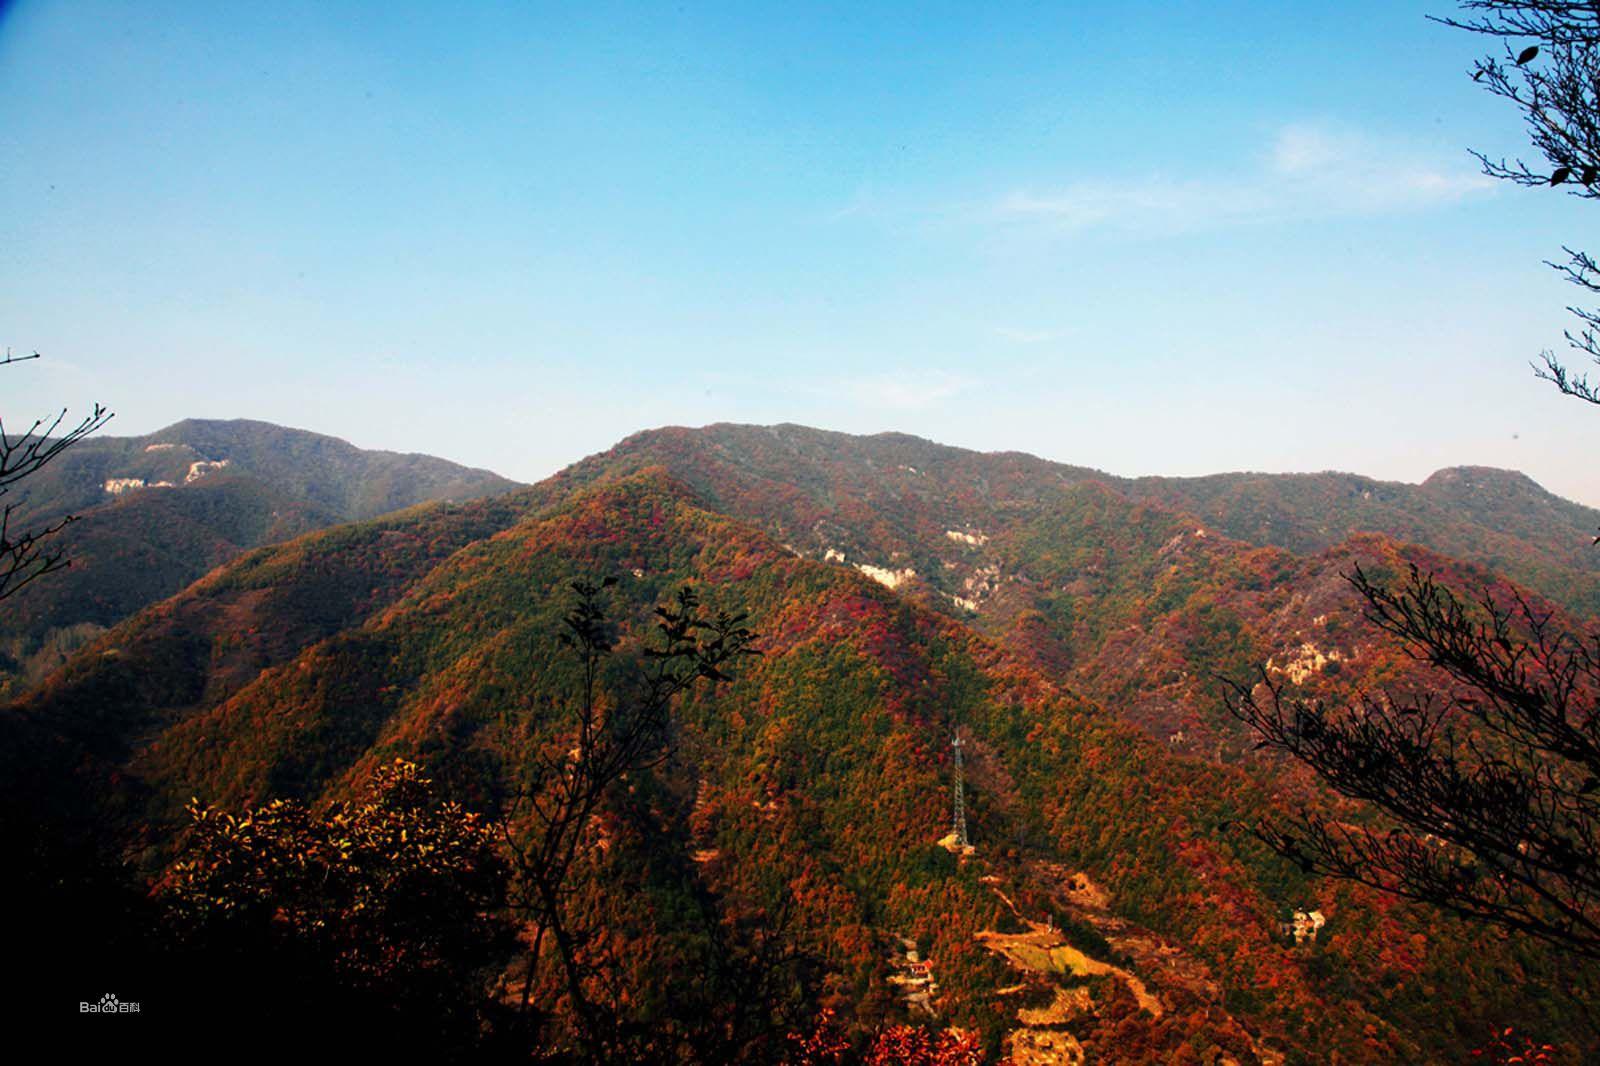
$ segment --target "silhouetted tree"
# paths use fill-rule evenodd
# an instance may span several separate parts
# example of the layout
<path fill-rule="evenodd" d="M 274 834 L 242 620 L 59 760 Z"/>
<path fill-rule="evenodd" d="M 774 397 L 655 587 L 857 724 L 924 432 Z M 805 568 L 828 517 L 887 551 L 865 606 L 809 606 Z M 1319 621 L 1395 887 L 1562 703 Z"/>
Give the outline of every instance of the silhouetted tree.
<path fill-rule="evenodd" d="M 1600 635 L 1575 635 L 1515 593 L 1466 600 L 1414 566 L 1403 581 L 1377 582 L 1358 567 L 1349 577 L 1370 623 L 1397 640 L 1407 655 L 1434 668 L 1441 683 L 1429 692 L 1367 692 L 1340 706 L 1292 695 L 1264 670 L 1253 683 L 1223 680 L 1229 711 L 1261 733 L 1261 744 L 1300 760 L 1342 795 L 1370 803 L 1388 822 L 1354 824 L 1306 811 L 1287 823 L 1260 824 L 1257 835 L 1305 870 L 1359 882 L 1542 939 L 1584 956 L 1600 957 Z M 1502 40 L 1503 57 L 1487 56 L 1474 64 L 1473 79 L 1521 111 L 1539 162 L 1478 156 L 1486 175 L 1525 186 L 1560 187 L 1583 199 L 1600 199 L 1600 5 L 1549 0 L 1462 0 L 1463 17 L 1436 21 Z M 1600 405 L 1600 386 L 1544 351 L 1535 372 L 1569 396 Z M 1600 294 L 1600 265 L 1584 251 L 1567 247 L 1567 262 L 1549 264 L 1586 291 Z M 1565 334 L 1571 347 L 1600 363 L 1600 312 L 1572 307 L 1582 326 Z"/>
<path fill-rule="evenodd" d="M 1540 157 L 1531 164 L 1520 158 L 1509 161 L 1474 152 L 1487 175 L 1525 186 L 1562 187 L 1572 195 L 1589 200 L 1600 199 L 1600 4 L 1559 0 L 1462 0 L 1463 17 L 1436 19 L 1444 24 L 1501 39 L 1503 55 L 1484 57 L 1474 65 L 1472 77 L 1490 93 L 1511 103 L 1522 115 L 1532 147 Z M 1571 371 L 1552 351 L 1544 350 L 1535 366 L 1536 375 L 1553 383 L 1562 393 L 1600 405 L 1600 382 L 1592 382 L 1586 373 Z M 1565 261 L 1548 264 L 1587 293 L 1600 294 L 1600 265 L 1586 251 L 1564 246 Z M 1600 311 L 1574 307 L 1568 308 L 1581 322 L 1577 329 L 1565 332 L 1569 347 L 1600 364 Z"/>
<path fill-rule="evenodd" d="M 758 654 L 752 646 L 756 635 L 745 626 L 746 615 L 721 612 L 708 617 L 691 587 L 681 588 L 672 604 L 655 608 L 657 643 L 643 650 L 644 674 L 632 692 L 606 693 L 601 688 L 601 667 L 617 646 L 617 632 L 601 601 L 613 578 L 598 583 L 581 581 L 571 585 L 577 601 L 564 619 L 560 640 L 577 655 L 582 671 L 571 723 L 561 737 L 562 754 L 537 758 L 529 785 L 520 791 L 500 825 L 517 874 L 513 905 L 535 925 L 523 988 L 523 1006 L 527 1009 L 548 937 L 560 972 L 581 1056 L 593 1060 L 609 1060 L 617 1054 L 618 1026 L 595 1002 L 589 990 L 600 960 L 590 949 L 591 931 L 578 926 L 569 912 L 574 867 L 594 843 L 595 818 L 609 792 L 633 775 L 661 764 L 670 752 L 669 712 L 673 701 L 703 679 L 713 683 L 730 679 L 725 670 L 743 656 Z"/>
<path fill-rule="evenodd" d="M 68 412 L 64 408 L 51 419 L 36 419 L 22 435 L 10 435 L 0 417 L 0 499 L 9 494 L 14 486 L 35 473 L 73 444 L 104 424 L 113 414 L 96 403 L 90 414 L 58 436 Z M 0 510 L 0 600 L 8 597 L 33 580 L 68 564 L 61 548 L 47 545 L 49 539 L 74 520 L 74 516 L 63 516 L 44 526 L 23 530 L 13 528 L 14 503 L 7 501 Z M 0 362 L 0 367 L 40 358 L 37 352 L 24 356 L 14 356 L 8 351 Z"/>
<path fill-rule="evenodd" d="M 1575 636 L 1518 595 L 1467 602 L 1413 566 L 1406 579 L 1389 587 L 1357 568 L 1350 578 L 1372 623 L 1442 675 L 1436 688 L 1412 695 L 1393 691 L 1360 695 L 1348 705 L 1292 696 L 1263 670 L 1256 684 L 1227 683 L 1228 709 L 1263 735 L 1261 746 L 1276 748 L 1309 766 L 1339 793 L 1375 805 L 1388 822 L 1354 824 L 1306 810 L 1287 823 L 1263 823 L 1257 831 L 1270 846 L 1309 871 L 1352 880 L 1543 939 L 1584 956 L 1600 957 L 1600 635 Z"/>
<path fill-rule="evenodd" d="M 0 853 L 6 856 L 8 876 L 0 879 L 0 910 L 19 917 L 8 946 L 17 973 L 28 975 L 22 997 L 46 987 L 58 994 L 68 983 L 50 979 L 71 972 L 67 957 L 79 963 L 90 946 L 116 957 L 138 954 L 126 930 L 140 926 L 147 917 L 142 896 L 99 831 L 94 814 L 78 803 L 70 772 L 76 765 L 63 756 L 53 736 L 30 728 L 25 720 L 12 715 L 0 724 Z M 48 542 L 74 518 L 58 517 L 44 525 L 23 529 L 11 491 L 73 444 L 105 423 L 112 415 L 96 403 L 91 414 L 64 431 L 65 409 L 50 419 L 36 419 L 21 435 L 12 434 L 0 418 L 0 601 L 11 596 L 31 582 L 68 564 L 61 549 Z M 46 795 L 63 798 L 71 813 L 47 820 L 38 817 Z M 0 368 L 41 358 L 38 353 L 17 356 L 6 349 Z M 28 1017 L 31 1005 L 19 1001 L 17 1015 Z"/>

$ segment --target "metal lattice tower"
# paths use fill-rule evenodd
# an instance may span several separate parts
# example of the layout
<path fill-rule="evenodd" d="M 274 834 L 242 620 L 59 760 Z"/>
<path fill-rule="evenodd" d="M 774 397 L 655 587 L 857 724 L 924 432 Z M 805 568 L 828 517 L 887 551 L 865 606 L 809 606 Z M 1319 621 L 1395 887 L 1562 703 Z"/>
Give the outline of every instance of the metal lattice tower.
<path fill-rule="evenodd" d="M 952 829 L 956 845 L 964 847 L 969 845 L 964 806 L 964 788 L 962 750 L 963 742 L 957 730 L 952 743 L 954 755 L 953 808 Z"/>

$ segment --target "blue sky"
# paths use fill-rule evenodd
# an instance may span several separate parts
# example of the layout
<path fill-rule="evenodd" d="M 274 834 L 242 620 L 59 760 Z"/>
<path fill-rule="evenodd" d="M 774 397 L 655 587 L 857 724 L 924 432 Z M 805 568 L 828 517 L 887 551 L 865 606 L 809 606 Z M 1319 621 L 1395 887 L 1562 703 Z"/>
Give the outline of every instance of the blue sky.
<path fill-rule="evenodd" d="M 113 4 L 20 0 L 0 15 L 0 344 L 48 357 L 7 371 L 6 418 L 101 400 L 116 410 L 115 433 L 144 433 L 185 417 L 253 417 L 334 434 L 363 446 L 429 452 L 533 481 L 642 427 L 786 420 L 861 433 L 895 429 L 981 450 L 1020 449 L 1121 474 L 1344 469 L 1409 481 L 1463 462 L 1521 468 L 1560 494 L 1600 505 L 1600 472 L 1585 461 L 1600 415 L 1532 380 L 1527 361 L 1560 341 L 1573 291 L 1540 262 L 1585 239 L 1593 205 L 1481 179 L 1467 148 L 1514 156 L 1524 145 L 1516 116 L 1476 89 L 1464 72 L 1487 43 L 1425 21 L 1448 2 L 1252 3 L 703 5 Z"/>

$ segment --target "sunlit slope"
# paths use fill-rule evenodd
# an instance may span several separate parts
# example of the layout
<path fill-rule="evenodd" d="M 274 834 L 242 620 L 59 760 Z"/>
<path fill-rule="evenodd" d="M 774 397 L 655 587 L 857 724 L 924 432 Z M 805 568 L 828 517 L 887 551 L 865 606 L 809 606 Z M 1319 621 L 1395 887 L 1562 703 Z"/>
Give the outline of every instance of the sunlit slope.
<path fill-rule="evenodd" d="M 1017 1003 L 998 994 L 1019 977 L 977 934 L 1014 931 L 1048 913 L 1095 930 L 1114 928 L 1069 897 L 1060 873 L 1083 870 L 1109 894 L 1109 914 L 1179 954 L 1123 957 L 1114 939 L 1079 934 L 1100 1011 L 1075 1028 L 1085 1045 L 1130 1061 L 1166 1061 L 1195 1040 L 1235 1051 L 1276 1046 L 1312 1057 L 1336 1045 L 1358 1062 L 1440 1057 L 1463 1050 L 1479 1017 L 1532 1017 L 1563 1026 L 1507 969 L 1546 981 L 1545 963 L 1484 935 L 1349 890 L 1305 881 L 1237 828 L 1275 802 L 1243 772 L 1176 757 L 954 618 L 923 608 L 853 569 L 802 558 L 753 526 L 717 513 L 679 480 L 656 469 L 567 496 L 553 488 L 455 509 L 433 508 L 256 552 L 106 635 L 22 708 L 30 720 L 92 746 L 132 804 L 155 820 L 155 849 L 185 799 L 241 804 L 277 795 L 339 798 L 377 762 L 399 753 L 420 759 L 471 804 L 491 811 L 535 753 L 559 749 L 575 667 L 555 638 L 572 578 L 612 574 L 624 637 L 611 682 L 621 690 L 653 605 L 690 580 L 711 603 L 749 611 L 765 654 L 744 664 L 734 683 L 677 708 L 673 758 L 632 784 L 607 812 L 582 891 L 585 911 L 615 930 L 640 976 L 693 972 L 695 900 L 741 901 L 754 911 L 790 899 L 790 930 L 824 965 L 833 1004 L 869 1019 L 905 1009 L 887 979 L 886 946 L 902 935 L 923 943 L 939 974 L 941 1018 L 998 1032 L 1016 1024 Z M 968 811 L 978 853 L 964 862 L 934 844 L 949 820 L 949 735 L 959 724 L 970 742 Z M 1285 910 L 1311 901 L 1335 916 L 1316 950 L 1291 947 L 1277 931 Z M 1159 997 L 1162 1013 L 1142 1012 L 1131 986 Z M 1205 1001 L 1210 987 L 1228 990 L 1221 1005 Z"/>
<path fill-rule="evenodd" d="M 1013 453 L 984 455 L 895 434 L 859 437 L 794 427 L 716 426 L 644 432 L 563 472 L 555 481 L 597 485 L 658 463 L 726 512 L 751 522 L 806 557 L 862 572 L 918 604 L 965 622 L 1065 684 L 1102 703 L 1178 752 L 1218 759 L 1249 758 L 1255 742 L 1223 711 L 1217 676 L 1244 677 L 1266 664 L 1276 676 L 1338 692 L 1409 677 L 1416 668 L 1362 619 L 1359 601 L 1345 578 L 1361 565 L 1379 575 L 1400 573 L 1411 564 L 1456 578 L 1461 587 L 1511 589 L 1505 575 L 1427 545 L 1461 543 L 1477 525 L 1520 507 L 1521 494 L 1500 502 L 1417 503 L 1439 487 L 1386 486 L 1379 496 L 1406 495 L 1427 521 L 1389 522 L 1392 532 L 1359 532 L 1362 521 L 1383 514 L 1323 507 L 1324 533 L 1282 544 L 1239 537 L 1251 514 L 1236 512 L 1231 526 L 1155 498 L 1151 487 L 1186 485 L 1175 481 L 1126 481 Z M 1351 480 L 1339 474 L 1255 479 L 1260 494 L 1296 508 L 1309 499 L 1304 486 Z M 1586 572 L 1571 566 L 1548 572 L 1529 565 L 1562 594 L 1581 588 Z M 1533 535 L 1539 526 L 1524 519 L 1506 525 Z M 1568 526 L 1582 521 L 1581 508 L 1566 504 Z M 1204 479 L 1213 491 L 1230 480 Z"/>
<path fill-rule="evenodd" d="M 897 569 L 910 567 L 937 590 L 959 596 L 966 571 L 942 572 L 949 532 L 994 534 L 1060 503 L 1086 482 L 1103 485 L 1127 501 L 1198 519 L 1198 524 L 1253 546 L 1277 546 L 1302 554 L 1327 550 L 1360 533 L 1379 533 L 1496 571 L 1581 614 L 1600 613 L 1600 554 L 1589 550 L 1600 511 L 1560 499 L 1517 472 L 1469 467 L 1441 470 L 1418 486 L 1338 473 L 1295 475 L 1225 474 L 1201 478 L 1123 478 L 1018 453 L 979 453 L 900 434 L 856 436 L 791 425 L 755 426 L 721 424 L 698 429 L 668 428 L 638 434 L 568 470 L 576 481 L 601 479 L 652 465 L 663 464 L 726 512 L 750 519 L 807 554 L 821 556 L 829 547 L 845 553 L 850 561 Z"/>

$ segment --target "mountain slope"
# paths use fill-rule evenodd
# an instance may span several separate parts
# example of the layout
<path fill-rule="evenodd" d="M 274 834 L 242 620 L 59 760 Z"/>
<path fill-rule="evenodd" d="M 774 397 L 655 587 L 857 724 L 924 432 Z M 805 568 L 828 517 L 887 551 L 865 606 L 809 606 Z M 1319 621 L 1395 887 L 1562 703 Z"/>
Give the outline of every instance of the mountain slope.
<path fill-rule="evenodd" d="M 1590 548 L 1600 512 L 1557 497 L 1518 472 L 1478 467 L 1459 467 L 1437 471 L 1420 485 L 1386 482 L 1347 474 L 1267 475 L 1231 474 L 1189 479 L 1145 478 L 1118 483 L 1128 495 L 1190 511 L 1237 539 L 1308 553 L 1328 548 L 1357 532 L 1378 532 L 1431 547 L 1437 552 L 1494 569 L 1583 615 L 1600 614 L 1600 556 Z"/>
<path fill-rule="evenodd" d="M 250 420 L 214 420 L 189 419 L 140 437 L 95 436 L 82 441 L 13 490 L 19 518 L 80 512 L 109 500 L 108 480 L 129 479 L 185 486 L 222 470 L 269 484 L 287 496 L 315 506 L 346 521 L 360 520 L 433 499 L 465 499 L 515 488 L 516 483 L 484 470 L 472 469 L 426 455 L 360 449 L 334 437 Z"/>
<path fill-rule="evenodd" d="M 1589 550 L 1600 511 L 1562 500 L 1515 472 L 1466 467 L 1440 471 L 1418 486 L 1335 473 L 1295 475 L 1226 474 L 1200 478 L 1120 478 L 1019 453 L 977 453 L 894 433 L 863 437 L 787 425 L 768 427 L 720 424 L 697 429 L 672 427 L 635 434 L 609 451 L 576 464 L 566 475 L 583 483 L 660 463 L 733 514 L 748 517 L 809 554 L 822 555 L 830 546 L 856 561 L 884 567 L 920 552 L 925 566 L 939 561 L 934 546 L 953 533 L 983 532 L 1043 505 L 1059 502 L 1077 485 L 1103 484 L 1124 499 L 1199 518 L 1199 524 L 1251 545 L 1281 547 L 1302 555 L 1325 550 L 1361 532 L 1376 532 L 1495 570 L 1582 615 L 1600 613 L 1600 554 Z M 960 592 L 925 567 L 918 574 L 944 592 Z"/>
<path fill-rule="evenodd" d="M 979 454 L 896 434 L 856 437 L 795 427 L 717 426 L 696 430 L 672 428 L 641 433 L 564 471 L 558 481 L 598 485 L 658 463 L 728 513 L 754 523 L 804 555 L 862 571 L 917 603 L 962 620 L 1181 751 L 1231 759 L 1247 751 L 1252 741 L 1223 710 L 1213 677 L 1243 677 L 1267 662 L 1307 683 L 1338 673 L 1345 688 L 1412 672 L 1388 644 L 1360 624 L 1358 602 L 1343 577 L 1357 565 L 1398 573 L 1411 563 L 1455 577 L 1463 588 L 1510 590 L 1501 574 L 1469 560 L 1510 554 L 1522 573 L 1544 575 L 1538 589 L 1558 603 L 1594 577 L 1587 569 L 1552 563 L 1567 536 L 1589 543 L 1578 530 L 1591 512 L 1548 496 L 1518 474 L 1441 472 L 1426 486 L 1380 486 L 1376 505 L 1361 496 L 1378 483 L 1342 475 L 1220 477 L 1195 483 L 1156 479 L 1129 482 L 1015 453 Z M 1492 548 L 1451 558 L 1449 547 L 1472 543 L 1480 524 L 1520 510 L 1540 493 L 1548 504 L 1481 536 Z M 1331 503 L 1325 488 L 1348 482 Z M 1292 524 L 1262 517 L 1275 514 L 1298 516 Z M 1185 503 L 1213 512 L 1198 518 Z M 1358 531 L 1370 519 L 1377 532 Z"/>
<path fill-rule="evenodd" d="M 14 689 L 37 681 L 82 641 L 146 605 L 165 598 L 246 549 L 345 521 L 360 520 L 435 499 L 467 499 L 508 490 L 515 484 L 495 475 L 426 456 L 365 451 L 333 438 L 258 422 L 189 420 L 138 438 L 97 437 L 82 441 L 13 490 L 17 523 L 44 523 L 71 512 L 81 519 L 58 535 L 72 568 L 21 590 L 0 615 L 0 664 Z"/>
<path fill-rule="evenodd" d="M 191 795 L 235 805 L 277 795 L 337 800 L 394 754 L 416 757 L 480 809 L 519 784 L 530 753 L 563 745 L 563 711 L 576 669 L 554 637 L 574 576 L 619 574 L 615 608 L 625 628 L 612 684 L 621 684 L 655 603 L 691 579 L 714 604 L 750 610 L 764 653 L 721 692 L 703 690 L 675 710 L 676 754 L 609 807 L 580 891 L 581 906 L 616 932 L 628 982 L 662 994 L 631 1005 L 644 1023 L 695 1002 L 685 975 L 701 972 L 701 906 L 757 914 L 790 899 L 788 936 L 819 961 L 821 978 L 808 994 L 866 1024 L 910 1010 L 888 981 L 887 947 L 909 937 L 934 961 L 941 1021 L 978 1027 L 994 1038 L 1072 987 L 1087 987 L 1094 1009 L 1066 1026 L 1091 1053 L 1121 1061 L 1182 1062 L 1221 1050 L 1239 1061 L 1320 1061 L 1334 1047 L 1350 1062 L 1436 1061 L 1462 1055 L 1482 1019 L 1515 1018 L 1574 1036 L 1562 1009 L 1529 992 L 1557 980 L 1540 952 L 1344 887 L 1310 882 L 1230 826 L 1278 802 L 1245 771 L 1175 757 L 1060 685 L 1033 663 L 853 569 L 801 557 L 664 471 L 645 469 L 584 490 L 565 478 L 495 500 L 428 508 L 255 551 L 101 637 L 4 719 L 7 755 L 59 746 L 67 764 L 111 770 L 119 802 L 148 824 L 153 857 L 163 852 L 178 808 Z M 948 823 L 948 736 L 958 724 L 970 739 L 969 814 L 979 853 L 965 860 L 933 845 Z M 1326 937 L 1310 950 L 1284 942 L 1276 921 L 1309 899 L 1331 915 Z M 1018 970 L 1031 956 L 1017 935 L 1045 944 L 1046 964 Z M 51 760 L 32 759 L 9 775 L 46 774 Z"/>

